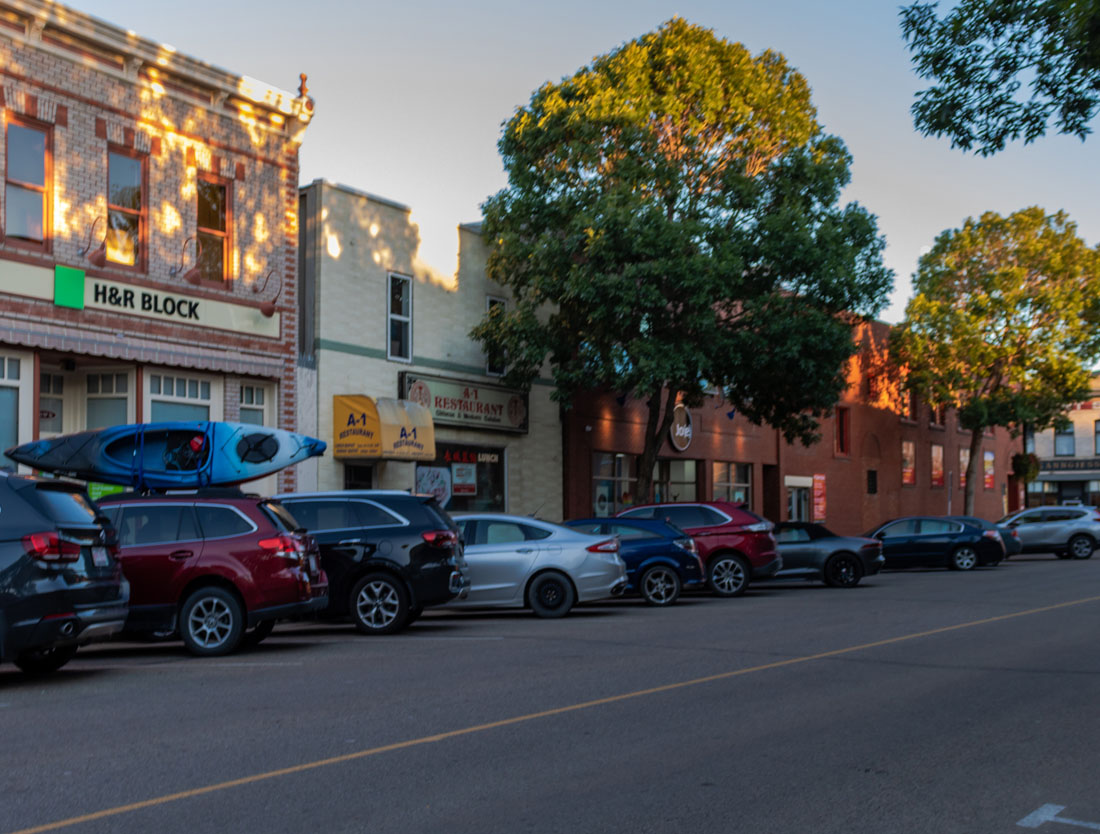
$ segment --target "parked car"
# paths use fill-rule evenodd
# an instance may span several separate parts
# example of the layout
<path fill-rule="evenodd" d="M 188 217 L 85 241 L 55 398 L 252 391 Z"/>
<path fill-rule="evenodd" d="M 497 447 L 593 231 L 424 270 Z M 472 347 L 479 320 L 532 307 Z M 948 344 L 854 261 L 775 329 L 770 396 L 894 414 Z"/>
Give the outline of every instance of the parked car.
<path fill-rule="evenodd" d="M 530 517 L 493 513 L 455 514 L 455 519 L 462 529 L 471 584 L 468 597 L 451 605 L 464 606 L 521 606 L 529 608 L 539 617 L 552 618 L 565 616 L 575 604 L 621 595 L 627 587 L 626 567 L 619 555 L 619 540 L 612 536 L 592 535 Z"/>
<path fill-rule="evenodd" d="M 1004 546 L 998 532 L 958 520 L 939 517 L 907 517 L 892 520 L 870 531 L 865 537 L 881 539 L 886 568 L 903 568 L 929 566 L 939 566 L 964 571 L 970 570 L 979 565 L 997 565 L 1004 557 Z"/>
<path fill-rule="evenodd" d="M 985 530 L 996 530 L 1000 536 L 1005 547 L 1005 559 L 1022 552 L 1022 542 L 1016 528 L 982 519 L 977 517 L 961 516 L 945 516 L 948 518 L 974 524 Z"/>
<path fill-rule="evenodd" d="M 783 568 L 775 575 L 775 579 L 801 579 L 819 580 L 832 587 L 856 587 L 863 577 L 876 574 L 886 561 L 882 553 L 882 542 L 876 538 L 846 537 L 838 536 L 820 524 L 797 521 L 788 521 L 777 524 L 775 534 L 783 561 Z"/>
<path fill-rule="evenodd" d="M 1024 553 L 1056 553 L 1060 558 L 1089 559 L 1100 540 L 1100 513 L 1093 507 L 1052 506 L 1022 510 L 1004 517 L 996 523 L 1017 530 Z"/>
<path fill-rule="evenodd" d="M 328 580 L 320 566 L 316 545 L 278 501 L 224 488 L 210 488 L 193 493 L 165 495 L 126 493 L 107 496 L 98 503 L 118 531 L 122 568 L 131 586 L 130 610 L 125 631 L 135 635 L 167 637 L 178 635 L 192 655 L 219 656 L 234 652 L 242 643 L 255 644 L 270 634 L 277 620 L 305 615 L 327 605 Z"/>
<path fill-rule="evenodd" d="M 328 616 L 349 617 L 361 634 L 395 634 L 418 618 L 425 607 L 443 604 L 466 594 L 469 584 L 457 525 L 431 495 L 417 495 L 395 490 L 349 490 L 328 492 L 289 494 L 277 496 L 318 541 L 323 565 L 330 579 Z"/>
<path fill-rule="evenodd" d="M 0 473 L 0 662 L 13 662 L 26 673 L 43 674 L 58 670 L 74 656 L 79 646 L 121 632 L 126 619 L 129 588 L 120 569 L 115 531 L 79 486 L 63 481 Z"/>
<path fill-rule="evenodd" d="M 694 539 L 705 567 L 707 582 L 712 591 L 719 596 L 730 597 L 743 594 L 753 579 L 765 579 L 773 576 L 781 569 L 782 563 L 771 523 L 746 509 L 744 505 L 721 501 L 704 501 L 638 505 L 620 512 L 617 517 L 633 519 L 657 519 L 667 521 L 683 530 Z"/>
<path fill-rule="evenodd" d="M 651 519 L 588 518 L 565 521 L 564 525 L 581 532 L 599 536 L 617 536 L 619 540 L 619 555 L 626 567 L 628 583 L 627 589 L 639 593 L 649 605 L 664 606 L 675 603 L 683 587 L 701 584 L 705 581 L 705 572 L 693 539 L 682 530 L 667 522 Z"/>

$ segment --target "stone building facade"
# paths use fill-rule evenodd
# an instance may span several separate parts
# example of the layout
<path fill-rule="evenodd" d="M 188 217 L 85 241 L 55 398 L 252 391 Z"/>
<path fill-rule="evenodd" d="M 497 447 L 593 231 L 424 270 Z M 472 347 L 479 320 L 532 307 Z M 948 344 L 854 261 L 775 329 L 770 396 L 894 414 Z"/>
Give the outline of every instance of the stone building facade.
<path fill-rule="evenodd" d="M 1100 375 L 1094 375 L 1088 398 L 1072 406 L 1066 413 L 1068 425 L 1062 429 L 1051 428 L 1038 432 L 1025 432 L 1026 451 L 1034 453 L 1040 460 L 1039 476 L 1027 485 L 1027 506 L 1053 505 L 1068 502 L 1100 506 Z"/>
<path fill-rule="evenodd" d="M 419 260 L 420 234 L 407 206 L 341 185 L 318 180 L 301 189 L 301 291 L 300 428 L 329 442 L 333 454 L 299 465 L 300 489 L 395 488 L 436 493 L 448 510 L 487 509 L 562 518 L 562 452 L 559 407 L 550 399 L 551 387 L 537 383 L 527 395 L 501 386 L 501 372 L 468 335 L 492 304 L 508 304 L 507 292 L 486 277 L 487 251 L 477 224 L 458 226 L 457 270 L 445 275 Z M 334 444 L 345 421 L 339 397 L 406 403 L 416 400 L 430 411 L 435 454 L 415 461 L 390 450 L 362 458 L 341 455 Z"/>
<path fill-rule="evenodd" d="M 0 88 L 3 122 L 0 143 L 5 182 L 0 201 L 0 449 L 35 438 L 118 423 L 173 419 L 237 419 L 294 429 L 296 420 L 298 148 L 314 107 L 303 86 L 294 94 L 227 72 L 48 0 L 0 0 Z M 283 489 L 295 485 L 292 468 L 279 476 Z"/>

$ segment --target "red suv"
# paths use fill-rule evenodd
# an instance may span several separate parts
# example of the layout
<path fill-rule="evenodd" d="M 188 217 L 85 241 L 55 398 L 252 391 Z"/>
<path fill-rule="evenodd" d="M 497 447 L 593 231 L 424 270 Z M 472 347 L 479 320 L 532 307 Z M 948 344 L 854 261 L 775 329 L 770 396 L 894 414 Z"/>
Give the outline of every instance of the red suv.
<path fill-rule="evenodd" d="M 700 557 L 705 565 L 708 585 L 716 595 L 730 597 L 743 594 L 752 579 L 772 578 L 782 567 L 782 559 L 778 552 L 772 523 L 749 511 L 743 505 L 722 501 L 704 501 L 639 505 L 620 512 L 617 516 L 627 518 L 654 518 L 666 521 L 682 529 L 694 539 Z"/>
<path fill-rule="evenodd" d="M 98 503 L 118 531 L 122 569 L 131 586 L 129 615 L 125 627 L 127 633 L 161 636 L 178 635 L 193 654 L 205 656 L 227 655 L 243 643 L 256 644 L 270 633 L 276 621 L 323 609 L 328 603 L 328 580 L 320 565 L 316 543 L 300 527 L 291 514 L 276 501 L 230 489 L 210 489 L 191 494 L 169 495 L 121 494 L 102 498 Z"/>

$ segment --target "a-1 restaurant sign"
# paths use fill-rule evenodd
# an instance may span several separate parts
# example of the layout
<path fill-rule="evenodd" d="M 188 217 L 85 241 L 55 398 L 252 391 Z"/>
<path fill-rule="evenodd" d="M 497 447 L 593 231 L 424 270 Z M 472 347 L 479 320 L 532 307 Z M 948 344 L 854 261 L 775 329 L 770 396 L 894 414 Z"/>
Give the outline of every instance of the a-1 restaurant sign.
<path fill-rule="evenodd" d="M 434 424 L 445 424 L 499 431 L 527 433 L 528 429 L 528 395 L 514 390 L 476 383 L 424 375 L 405 371 L 401 376 L 401 395 L 404 399 L 419 403 L 430 410 Z"/>

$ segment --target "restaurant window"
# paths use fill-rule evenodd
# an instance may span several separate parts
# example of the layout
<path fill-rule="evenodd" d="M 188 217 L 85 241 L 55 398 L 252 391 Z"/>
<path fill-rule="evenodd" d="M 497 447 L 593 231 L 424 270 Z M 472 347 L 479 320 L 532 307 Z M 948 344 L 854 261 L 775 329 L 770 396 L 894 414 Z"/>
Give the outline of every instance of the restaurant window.
<path fill-rule="evenodd" d="M 130 386 L 128 373 L 104 372 L 90 372 L 85 376 L 86 404 L 86 429 L 98 429 L 128 423 L 130 414 L 129 402 Z"/>
<path fill-rule="evenodd" d="M 696 460 L 666 459 L 656 461 L 653 472 L 653 498 L 657 503 L 673 501 L 692 501 L 697 499 Z"/>
<path fill-rule="evenodd" d="M 614 515 L 633 504 L 633 492 L 635 484 L 637 460 L 636 456 L 618 453 L 594 452 L 593 457 L 593 514 L 601 517 Z"/>
<path fill-rule="evenodd" d="M 108 195 L 107 230 L 105 239 L 106 257 L 109 262 L 126 266 L 141 266 L 144 256 L 143 248 L 145 207 L 145 185 L 144 156 L 118 150 L 111 150 L 108 155 Z"/>
<path fill-rule="evenodd" d="M 1072 425 L 1063 429 L 1055 429 L 1055 456 L 1075 456 L 1075 443 L 1074 428 Z"/>
<path fill-rule="evenodd" d="M 154 422 L 180 420 L 186 421 L 220 419 L 220 408 L 215 408 L 216 387 L 209 379 L 188 375 L 180 375 L 164 373 L 152 373 L 148 379 L 149 420 Z"/>
<path fill-rule="evenodd" d="M 713 500 L 722 500 L 737 503 L 744 503 L 751 506 L 751 479 L 752 469 L 751 464 L 716 462 L 712 463 L 713 485 Z"/>
<path fill-rule="evenodd" d="M 50 135 L 49 129 L 14 120 L 9 116 L 6 132 L 5 196 L 5 235 L 8 240 L 45 250 L 49 225 Z"/>
<path fill-rule="evenodd" d="M 838 455 L 846 456 L 850 454 L 850 409 L 845 407 L 837 407 L 835 411 L 835 450 Z"/>
<path fill-rule="evenodd" d="M 197 222 L 198 264 L 202 280 L 223 281 L 227 279 L 228 254 L 230 250 L 229 229 L 230 204 L 227 184 L 216 177 L 200 176 L 197 183 Z"/>
<path fill-rule="evenodd" d="M 499 351 L 488 354 L 486 364 L 486 371 L 487 375 L 498 376 L 503 376 L 506 371 L 506 364 L 505 357 L 502 351 Z M 494 309 L 500 308 L 502 315 L 506 307 L 506 303 L 504 299 L 493 297 L 487 297 L 487 312 L 491 314 Z"/>
<path fill-rule="evenodd" d="M 372 489 L 374 486 L 374 467 L 370 464 L 355 464 L 345 463 L 344 468 L 344 489 Z"/>
<path fill-rule="evenodd" d="M 411 297 L 412 291 L 412 282 L 410 277 L 390 273 L 389 278 L 388 309 L 388 327 L 387 358 L 411 362 L 412 356 L 411 345 L 412 331 Z"/>
<path fill-rule="evenodd" d="M 502 512 L 506 510 L 506 468 L 505 453 L 503 447 L 486 447 L 441 443 L 436 441 L 436 459 L 429 463 L 416 463 L 415 492 L 434 495 L 441 506 L 450 512 L 471 511 Z M 527 512 L 536 512 L 538 507 L 523 508 Z"/>

